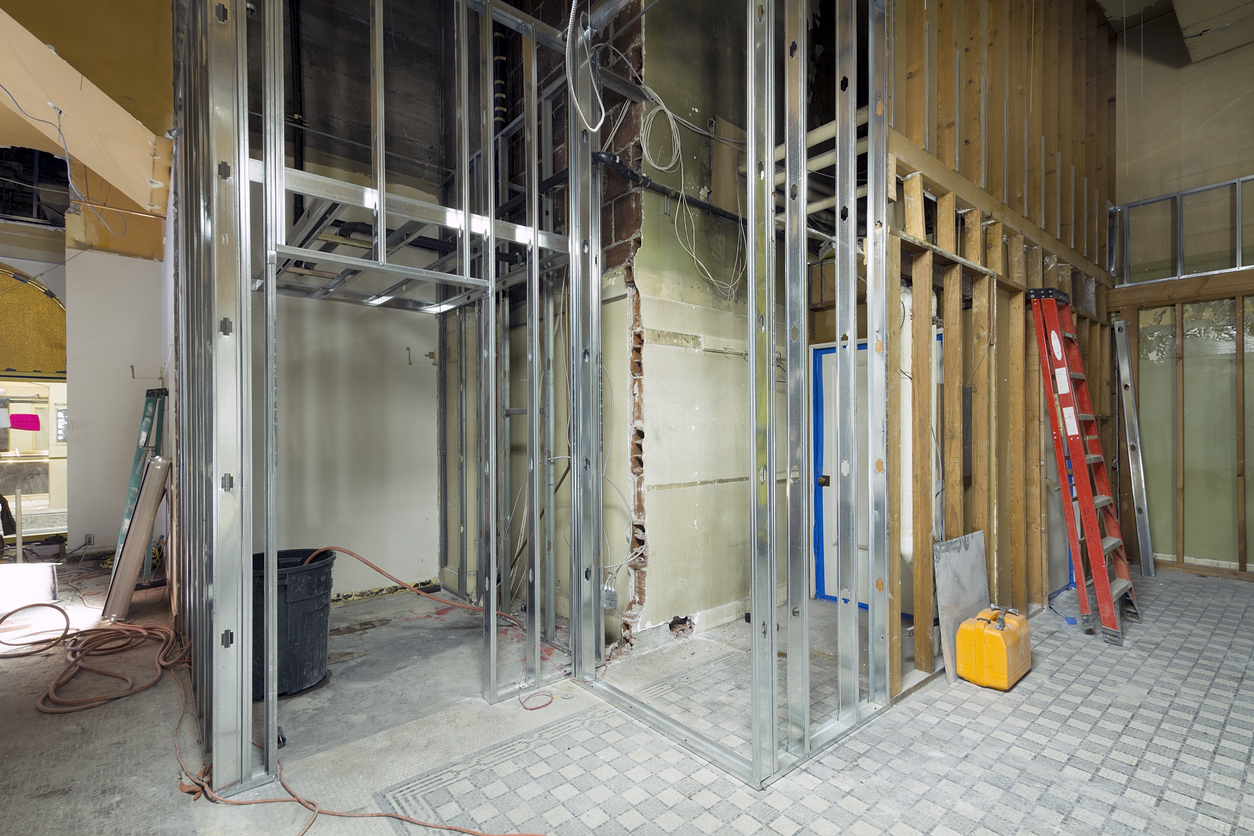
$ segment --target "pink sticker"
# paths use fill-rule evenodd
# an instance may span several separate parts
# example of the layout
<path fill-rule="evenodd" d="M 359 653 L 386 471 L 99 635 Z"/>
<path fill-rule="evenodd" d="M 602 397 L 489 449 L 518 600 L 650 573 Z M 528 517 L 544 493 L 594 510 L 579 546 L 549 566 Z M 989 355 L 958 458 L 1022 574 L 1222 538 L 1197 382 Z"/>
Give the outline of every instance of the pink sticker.
<path fill-rule="evenodd" d="M 10 414 L 10 429 L 30 431 L 40 431 L 40 423 L 39 416 L 34 414 Z"/>

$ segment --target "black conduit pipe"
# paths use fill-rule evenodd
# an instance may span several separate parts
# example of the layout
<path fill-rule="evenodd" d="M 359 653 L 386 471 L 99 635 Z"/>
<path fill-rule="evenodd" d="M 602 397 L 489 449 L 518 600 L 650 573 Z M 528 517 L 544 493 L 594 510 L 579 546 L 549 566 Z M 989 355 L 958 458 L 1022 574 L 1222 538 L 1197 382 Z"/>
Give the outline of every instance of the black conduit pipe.
<path fill-rule="evenodd" d="M 595 151 L 591 154 L 593 162 L 610 168 L 627 181 L 647 190 L 670 198 L 676 201 L 684 200 L 688 204 L 705 212 L 739 224 L 747 224 L 747 220 L 739 215 L 707 202 L 691 196 L 671 187 L 658 183 L 647 176 L 633 169 L 617 155 L 602 151 Z"/>

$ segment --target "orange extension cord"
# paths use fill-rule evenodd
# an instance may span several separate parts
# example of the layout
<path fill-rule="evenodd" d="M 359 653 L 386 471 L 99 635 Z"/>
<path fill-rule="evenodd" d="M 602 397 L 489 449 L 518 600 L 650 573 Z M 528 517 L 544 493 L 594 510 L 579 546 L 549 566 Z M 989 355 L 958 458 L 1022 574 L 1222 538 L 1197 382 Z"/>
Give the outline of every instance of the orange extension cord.
<path fill-rule="evenodd" d="M 56 637 L 26 642 L 7 642 L 0 638 L 0 645 L 26 649 L 0 655 L 0 659 L 26 657 L 49 651 L 67 641 L 67 664 L 37 701 L 36 710 L 49 714 L 66 714 L 90 709 L 153 688 L 168 670 L 179 685 L 181 694 L 180 714 L 173 733 L 176 760 L 191 783 L 180 782 L 180 790 L 197 798 L 204 796 L 215 802 L 237 806 L 279 803 L 297 803 L 313 813 L 298 835 L 304 836 L 320 816 L 347 818 L 388 818 L 431 829 L 449 831 L 476 836 L 504 836 L 456 826 L 426 822 L 397 813 L 349 813 L 322 809 L 317 803 L 297 794 L 284 778 L 282 760 L 278 759 L 280 784 L 289 796 L 245 801 L 228 799 L 216 794 L 209 785 L 210 764 L 194 774 L 182 759 L 178 736 L 186 713 L 187 688 L 174 669 L 190 665 L 188 658 L 189 646 L 178 647 L 176 634 L 171 627 L 113 622 L 111 626 L 73 631 L 68 613 L 56 604 L 36 603 L 17 608 L 0 617 L 0 625 L 20 611 L 38 608 L 52 609 L 63 616 L 65 625 Z M 96 657 L 113 655 L 135 649 L 151 641 L 158 643 L 159 648 L 154 658 L 156 677 L 138 687 L 128 675 L 87 664 L 86 660 Z M 56 693 L 83 671 L 121 680 L 127 684 L 125 690 L 82 698 L 64 698 Z M 438 598 L 398 580 L 359 556 L 344 549 L 334 549 L 350 554 L 411 591 L 449 605 L 482 613 L 482 609 Z M 506 613 L 498 613 L 522 627 L 517 619 Z M 540 834 L 515 834 L 512 836 L 544 836 Z"/>

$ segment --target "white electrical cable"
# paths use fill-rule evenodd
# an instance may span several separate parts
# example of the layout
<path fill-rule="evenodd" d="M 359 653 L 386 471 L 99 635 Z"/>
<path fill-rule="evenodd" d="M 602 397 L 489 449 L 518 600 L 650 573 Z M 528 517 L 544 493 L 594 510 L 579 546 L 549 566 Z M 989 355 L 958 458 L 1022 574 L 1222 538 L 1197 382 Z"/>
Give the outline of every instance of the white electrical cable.
<path fill-rule="evenodd" d="M 574 93 L 575 87 L 573 77 L 573 70 L 574 38 L 578 0 L 572 0 L 566 36 L 565 69 L 568 88 L 571 92 L 570 100 L 574 105 L 574 109 L 587 130 L 593 133 L 597 132 L 604 122 L 606 113 L 600 92 L 594 80 L 591 86 L 601 114 L 595 126 L 589 123 Z M 591 66 L 591 56 L 588 52 L 589 63 Z"/>
<path fill-rule="evenodd" d="M 75 198 L 94 213 L 106 229 L 114 236 L 121 236 L 125 234 L 127 226 L 126 218 L 121 212 L 117 212 L 123 223 L 121 232 L 116 231 L 106 222 L 101 214 L 82 192 L 74 181 L 71 165 L 71 158 L 63 131 L 60 125 L 60 117 L 63 111 L 52 103 L 48 104 L 58 113 L 58 122 L 54 123 L 48 120 L 36 117 L 27 112 L 17 101 L 11 92 L 1 83 L 0 88 L 10 99 L 20 112 L 30 120 L 46 124 L 56 129 L 65 155 L 67 179 L 69 188 Z"/>

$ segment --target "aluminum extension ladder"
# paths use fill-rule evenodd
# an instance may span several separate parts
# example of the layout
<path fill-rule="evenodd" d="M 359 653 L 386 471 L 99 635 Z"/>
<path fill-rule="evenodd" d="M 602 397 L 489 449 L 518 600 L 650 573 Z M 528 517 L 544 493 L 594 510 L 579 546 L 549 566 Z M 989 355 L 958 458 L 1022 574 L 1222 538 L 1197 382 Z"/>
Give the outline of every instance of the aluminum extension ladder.
<path fill-rule="evenodd" d="M 110 584 L 116 573 L 122 550 L 136 508 L 145 469 L 150 456 L 161 455 L 165 408 L 168 392 L 166 387 L 146 390 L 139 431 L 117 543 L 114 556 Z M 145 582 L 150 580 L 152 575 L 152 551 L 150 542 L 145 554 L 142 577 Z"/>
<path fill-rule="evenodd" d="M 1140 621 L 1126 555 L 1083 365 L 1068 294 L 1052 288 L 1028 290 L 1027 295 L 1032 304 L 1042 375 L 1060 479 L 1065 479 L 1069 463 L 1076 496 L 1075 504 L 1063 502 L 1082 624 L 1086 630 L 1094 627 L 1089 598 L 1090 586 L 1096 599 L 1102 634 L 1107 643 L 1122 645 L 1124 618 Z M 1082 525 L 1083 539 L 1076 520 L 1077 509 Z"/>
<path fill-rule="evenodd" d="M 1155 566 L 1149 525 L 1144 473 L 1140 443 L 1139 425 L 1132 379 L 1127 332 L 1128 324 L 1124 321 L 1113 322 L 1121 395 L 1124 414 L 1125 439 L 1128 452 L 1127 470 L 1130 478 L 1142 577 L 1155 577 Z"/>

